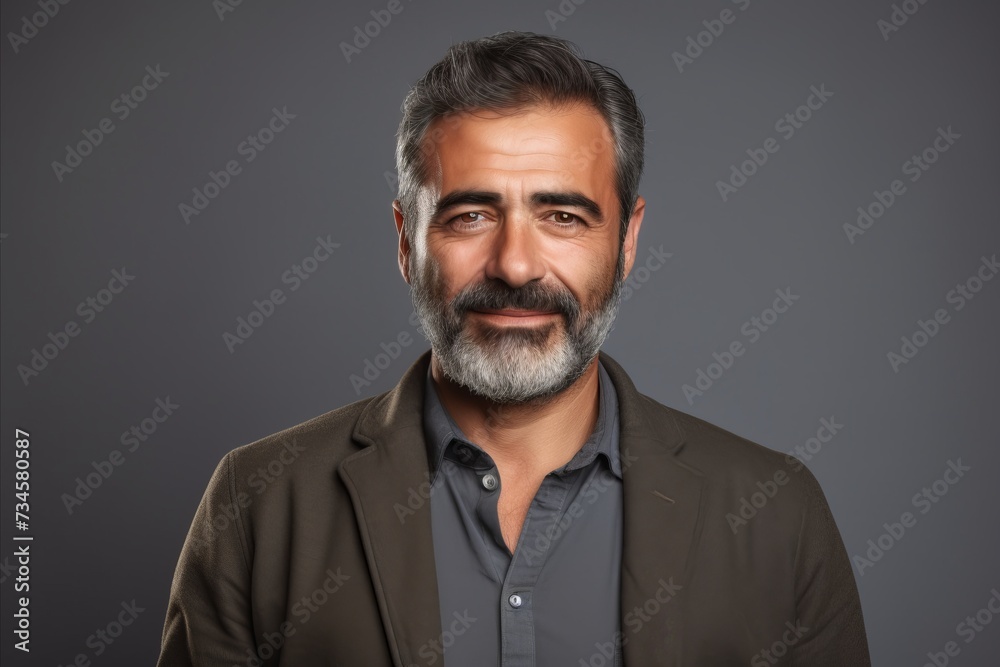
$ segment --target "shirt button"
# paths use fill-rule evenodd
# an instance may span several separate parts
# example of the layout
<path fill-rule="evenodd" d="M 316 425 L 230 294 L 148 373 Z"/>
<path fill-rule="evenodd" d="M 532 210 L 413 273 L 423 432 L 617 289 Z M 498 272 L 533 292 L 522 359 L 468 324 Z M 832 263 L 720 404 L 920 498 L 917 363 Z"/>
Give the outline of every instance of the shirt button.
<path fill-rule="evenodd" d="M 510 604 L 513 608 L 519 608 L 522 603 L 522 598 L 516 594 L 512 594 L 508 600 Z"/>
<path fill-rule="evenodd" d="M 492 474 L 488 473 L 482 477 L 482 483 L 484 488 L 491 491 L 497 487 L 497 478 Z"/>

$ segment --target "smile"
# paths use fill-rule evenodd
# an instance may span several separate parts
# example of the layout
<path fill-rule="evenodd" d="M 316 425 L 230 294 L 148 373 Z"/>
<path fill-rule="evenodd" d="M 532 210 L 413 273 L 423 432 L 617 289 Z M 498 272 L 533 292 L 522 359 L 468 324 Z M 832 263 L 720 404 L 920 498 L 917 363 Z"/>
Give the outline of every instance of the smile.
<path fill-rule="evenodd" d="M 539 311 L 512 309 L 501 309 L 499 310 L 489 309 L 469 311 L 477 315 L 494 321 L 528 323 L 535 321 L 540 321 L 560 314 L 555 311 Z"/>

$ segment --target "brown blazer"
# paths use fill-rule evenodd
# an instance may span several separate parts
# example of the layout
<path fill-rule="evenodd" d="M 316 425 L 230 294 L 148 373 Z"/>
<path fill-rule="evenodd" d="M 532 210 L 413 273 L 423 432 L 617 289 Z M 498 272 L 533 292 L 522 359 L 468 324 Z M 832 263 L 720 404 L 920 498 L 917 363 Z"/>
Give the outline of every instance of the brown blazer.
<path fill-rule="evenodd" d="M 443 665 L 440 646 L 468 626 L 458 620 L 441 627 L 438 598 L 436 573 L 430 522 L 427 461 L 422 424 L 424 378 L 430 358 L 429 349 L 409 368 L 393 390 L 352 403 L 228 453 L 218 465 L 196 513 L 174 574 L 158 665 L 164 667 L 257 665 L 362 667 Z M 795 460 L 664 405 L 638 392 L 623 368 L 603 351 L 599 355 L 615 386 L 619 401 L 623 468 L 624 518 L 621 599 L 623 658 L 628 667 L 653 666 L 799 665 L 837 667 L 870 665 L 862 611 L 850 561 L 822 490 L 811 472 Z M 609 665 L 607 638 L 594 638 L 593 656 L 567 656 L 566 665 Z"/>

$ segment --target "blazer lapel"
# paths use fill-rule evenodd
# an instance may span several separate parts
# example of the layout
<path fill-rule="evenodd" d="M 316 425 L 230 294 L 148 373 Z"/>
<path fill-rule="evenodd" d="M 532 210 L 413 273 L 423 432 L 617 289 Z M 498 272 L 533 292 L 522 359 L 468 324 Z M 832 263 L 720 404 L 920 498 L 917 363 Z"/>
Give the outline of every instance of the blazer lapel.
<path fill-rule="evenodd" d="M 358 420 L 353 437 L 363 448 L 343 461 L 339 470 L 351 496 L 389 647 L 396 666 L 422 663 L 420 648 L 441 637 L 440 613 L 432 535 L 429 493 L 429 472 L 422 421 L 424 380 L 431 354 L 428 350 L 409 368 L 395 388 L 368 404 Z"/>
<path fill-rule="evenodd" d="M 677 610 L 686 595 L 685 590 L 694 562 L 689 557 L 699 537 L 703 518 L 702 507 L 703 476 L 700 471 L 680 461 L 677 456 L 684 444 L 684 434 L 668 411 L 640 394 L 622 367 L 602 351 L 600 358 L 615 386 L 619 402 L 621 460 L 623 468 L 623 545 L 621 583 L 622 632 L 624 637 L 623 656 L 626 665 L 674 665 L 678 650 Z"/>

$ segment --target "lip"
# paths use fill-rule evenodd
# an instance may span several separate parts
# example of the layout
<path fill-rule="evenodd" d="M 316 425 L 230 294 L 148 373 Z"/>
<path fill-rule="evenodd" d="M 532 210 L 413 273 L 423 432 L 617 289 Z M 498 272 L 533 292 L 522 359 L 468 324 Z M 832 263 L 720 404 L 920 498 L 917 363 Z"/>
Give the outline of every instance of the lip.
<path fill-rule="evenodd" d="M 559 314 L 555 311 L 537 311 L 513 309 L 502 309 L 498 310 L 490 309 L 471 311 L 483 315 L 489 315 L 513 318 L 528 318 L 550 316 Z"/>
<path fill-rule="evenodd" d="M 557 311 L 534 310 L 516 310 L 506 308 L 499 310 L 476 310 L 470 311 L 487 322 L 491 322 L 498 326 L 538 326 L 545 322 L 551 322 L 553 317 L 559 315 Z"/>

